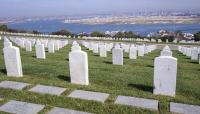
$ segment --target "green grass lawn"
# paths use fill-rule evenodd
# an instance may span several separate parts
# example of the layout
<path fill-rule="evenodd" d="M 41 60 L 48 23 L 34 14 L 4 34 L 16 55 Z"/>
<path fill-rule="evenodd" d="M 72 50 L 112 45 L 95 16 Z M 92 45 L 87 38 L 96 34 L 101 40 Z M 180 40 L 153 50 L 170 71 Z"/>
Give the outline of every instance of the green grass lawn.
<path fill-rule="evenodd" d="M 85 48 L 81 48 L 88 53 L 89 67 L 89 76 L 90 86 L 83 86 L 72 84 L 70 83 L 69 68 L 68 55 L 71 46 L 69 45 L 58 51 L 54 54 L 46 53 L 47 59 L 44 60 L 36 59 L 34 50 L 31 52 L 26 52 L 25 49 L 20 49 L 21 57 L 23 68 L 23 72 L 24 76 L 21 78 L 17 78 L 7 77 L 4 62 L 2 48 L 3 50 L 3 41 L 0 41 L 0 81 L 7 80 L 17 81 L 22 82 L 26 82 L 32 84 L 26 88 L 22 91 L 13 90 L 9 89 L 0 89 L 0 97 L 2 97 L 6 100 L 0 101 L 0 105 L 10 100 L 16 100 L 34 103 L 43 104 L 47 107 L 40 113 L 42 114 L 48 111 L 53 107 L 59 107 L 66 108 L 88 112 L 100 114 L 127 114 L 142 113 L 140 114 L 148 113 L 146 114 L 155 113 L 169 113 L 169 101 L 191 104 L 200 105 L 200 65 L 196 61 L 192 61 L 188 58 L 184 56 L 176 51 L 172 52 L 174 57 L 178 58 L 178 71 L 177 80 L 176 97 L 159 96 L 153 95 L 153 67 L 154 58 L 159 55 L 160 51 L 157 50 L 143 57 L 140 57 L 136 60 L 129 60 L 127 52 L 124 56 L 124 66 L 112 65 L 112 60 L 110 51 L 107 58 L 101 58 Z M 156 99 L 160 101 L 159 107 L 159 111 L 153 111 L 135 107 L 129 106 L 115 105 L 114 102 L 118 95 L 139 97 L 143 98 Z M 104 104 L 99 102 L 83 100 L 69 98 L 65 97 L 72 91 L 77 89 L 109 93 L 110 95 L 108 99 Z M 51 95 L 28 92 L 29 88 L 30 88 L 37 84 L 47 85 L 63 87 L 68 88 L 61 96 L 57 96 Z"/>

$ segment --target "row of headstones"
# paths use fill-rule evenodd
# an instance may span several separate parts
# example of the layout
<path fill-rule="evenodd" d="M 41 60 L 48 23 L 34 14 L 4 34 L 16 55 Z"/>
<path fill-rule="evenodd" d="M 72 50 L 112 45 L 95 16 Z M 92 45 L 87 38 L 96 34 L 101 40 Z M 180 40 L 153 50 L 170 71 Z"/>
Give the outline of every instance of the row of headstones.
<path fill-rule="evenodd" d="M 188 57 L 192 59 L 190 60 L 194 60 L 199 62 L 200 65 L 200 47 L 189 47 L 179 46 L 178 49 L 178 51 L 182 53 L 182 54 L 187 56 Z"/>
<path fill-rule="evenodd" d="M 0 32 L 0 36 L 1 34 L 4 35 L 15 35 L 21 37 L 21 36 L 25 37 L 25 36 L 29 37 L 28 36 L 32 37 L 36 37 L 51 38 L 77 38 L 74 36 L 75 37 L 70 36 L 54 35 L 41 34 L 37 34 L 21 33 L 14 33 L 4 32 Z M 122 41 L 136 41 L 141 42 L 139 41 L 150 42 L 156 42 L 156 40 L 154 39 L 145 38 L 143 39 L 139 38 L 135 39 L 129 38 L 121 38 Z M 82 37 L 82 39 L 87 39 L 85 40 L 89 39 L 93 39 L 93 40 L 97 39 L 100 40 L 98 39 L 105 40 L 115 40 L 118 38 L 106 37 Z M 158 39 L 158 42 L 162 42 L 162 40 L 160 39 Z M 81 38 L 79 35 L 78 38 Z"/>
<path fill-rule="evenodd" d="M 160 56 L 155 58 L 154 65 L 155 66 L 154 71 L 154 88 L 153 93 L 156 95 L 162 95 L 175 96 L 176 86 L 177 65 L 177 59 L 173 57 L 172 56 L 172 52 L 168 46 L 165 46 L 161 52 Z M 70 69 L 71 83 L 79 84 L 83 85 L 87 85 L 89 84 L 88 65 L 88 60 L 87 53 L 83 51 L 81 51 L 81 48 L 78 43 L 73 43 L 72 50 L 69 55 Z M 115 49 L 120 49 L 120 47 L 121 46 L 117 45 L 113 49 L 115 52 Z M 77 64 L 79 67 L 79 69 L 76 68 Z M 76 72 L 78 70 L 81 72 Z M 117 55 L 116 58 L 118 57 Z"/>
<path fill-rule="evenodd" d="M 90 84 L 89 83 L 88 65 L 88 56 L 86 52 L 82 51 L 80 46 L 79 45 L 75 40 L 72 44 L 71 52 L 69 54 L 69 61 L 70 71 L 71 83 L 86 85 Z M 113 46 L 113 44 L 101 44 L 99 45 L 95 43 L 91 43 L 83 42 L 83 45 L 87 48 L 89 48 L 89 50 L 93 50 L 94 53 L 98 53 L 99 48 L 100 50 L 100 55 L 106 55 L 107 51 L 109 51 L 112 49 L 112 54 L 112 58 L 113 64 L 122 65 L 123 63 L 123 50 L 118 43 L 117 43 L 113 49 L 112 48 Z M 149 51 L 147 52 L 150 52 L 155 49 L 156 49 L 156 46 L 152 45 L 154 46 L 149 46 L 150 49 L 146 49 Z M 133 45 L 132 45 L 135 50 L 135 52 L 133 53 L 137 54 L 137 50 L 135 46 Z M 77 69 L 77 65 L 79 66 Z M 143 47 L 144 47 L 145 46 L 140 46 Z M 145 48 L 141 48 L 143 49 Z M 131 51 L 131 48 L 130 49 Z M 143 51 L 144 53 L 144 50 Z M 102 53 L 104 54 L 101 54 Z M 78 71 L 80 72 L 77 72 Z"/>
<path fill-rule="evenodd" d="M 10 40 L 6 38 L 4 38 L 4 46 L 3 51 L 4 55 L 4 59 L 7 72 L 7 75 L 10 76 L 21 77 L 23 76 L 21 60 L 20 51 L 18 47 L 13 46 L 11 41 L 12 41 L 17 45 L 21 47 L 23 40 L 15 38 L 10 38 Z M 35 47 L 36 49 L 36 54 L 37 58 L 41 58 L 44 59 L 46 58 L 45 53 L 45 51 L 44 44 L 40 44 L 42 43 L 38 40 L 37 39 Z M 68 44 L 68 42 L 66 41 L 61 42 L 63 43 L 62 47 L 59 47 L 58 50 Z M 25 45 L 28 42 L 28 44 L 30 44 L 28 47 L 31 48 L 31 50 L 28 51 L 31 51 L 32 49 L 32 45 L 31 44 L 30 41 L 24 41 L 26 42 Z M 53 44 L 55 43 L 51 43 L 54 41 L 50 41 L 49 44 L 51 44 L 51 49 L 54 49 L 54 45 Z M 26 46 L 23 48 L 27 48 Z M 57 44 L 59 44 L 58 42 Z"/>
<path fill-rule="evenodd" d="M 156 57 L 154 61 L 154 88 L 153 93 L 156 95 L 160 95 L 173 96 L 174 98 L 176 91 L 176 86 L 177 68 L 177 58 L 176 58 L 172 56 L 173 54 L 169 47 L 167 46 L 165 46 L 161 52 L 159 57 Z"/>
<path fill-rule="evenodd" d="M 173 57 L 172 58 L 172 53 L 168 46 L 166 46 L 162 51 L 160 57 L 155 58 L 154 67 L 155 65 L 154 72 L 154 89 L 153 93 L 156 94 L 175 96 L 176 84 L 177 63 L 177 59 Z M 77 42 L 73 42 L 72 46 L 71 51 L 69 54 L 69 61 L 70 73 L 71 83 L 79 84 L 84 85 L 89 85 L 88 61 L 88 59 L 87 52 L 81 51 L 81 48 Z M 21 60 L 20 55 L 19 48 L 12 46 L 12 42 L 5 41 L 5 43 L 9 43 L 3 48 L 5 64 L 8 76 L 12 76 L 19 77 L 23 76 L 22 71 Z M 116 45 L 113 49 L 114 54 L 116 50 L 117 49 L 121 49 L 119 45 Z M 118 58 L 116 57 L 118 56 L 114 57 L 112 58 Z"/>
<path fill-rule="evenodd" d="M 10 35 L 21 37 L 36 37 L 49 38 L 67 38 L 67 37 L 71 38 L 71 36 L 55 35 L 42 34 L 38 34 L 24 33 L 17 33 L 3 32 L 0 31 L 0 35 L 7 35 L 12 36 Z"/>
<path fill-rule="evenodd" d="M 11 41 L 14 42 L 14 43 L 22 48 L 25 48 L 27 52 L 28 51 L 32 51 L 32 47 L 34 47 L 35 45 L 36 57 L 40 59 L 44 59 L 46 58 L 45 49 L 46 48 L 48 48 L 48 52 L 50 53 L 54 53 L 68 44 L 68 41 L 66 40 L 48 40 L 40 39 L 42 40 L 37 39 L 36 41 L 36 39 L 32 39 L 18 38 L 10 38 Z M 5 39 L 7 39 L 6 37 Z"/>
<path fill-rule="evenodd" d="M 111 51 L 112 50 L 113 65 L 114 64 L 123 65 L 123 52 L 129 53 L 129 58 L 132 59 L 137 59 L 137 56 L 144 56 L 144 55 L 149 53 L 156 49 L 156 45 L 147 45 L 149 46 L 141 45 L 137 45 L 131 44 L 133 45 L 124 44 L 120 44 L 122 45 L 116 44 L 115 47 L 113 43 L 100 43 L 88 42 L 84 42 L 82 43 L 84 47 L 88 48 L 88 49 L 93 51 L 93 53 L 101 55 L 99 56 L 102 57 L 107 57 L 107 52 Z"/>

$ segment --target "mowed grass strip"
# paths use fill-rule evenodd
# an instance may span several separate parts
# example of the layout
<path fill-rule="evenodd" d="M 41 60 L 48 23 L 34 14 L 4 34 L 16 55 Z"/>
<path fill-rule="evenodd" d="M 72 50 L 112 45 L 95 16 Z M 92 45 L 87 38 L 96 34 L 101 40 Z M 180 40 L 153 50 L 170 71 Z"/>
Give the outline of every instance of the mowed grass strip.
<path fill-rule="evenodd" d="M 157 50 L 143 57 L 140 57 L 136 60 L 130 60 L 127 53 L 124 54 L 124 66 L 112 65 L 112 56 L 111 52 L 108 52 L 108 57 L 102 58 L 83 47 L 81 48 L 88 53 L 89 67 L 89 76 L 90 86 L 83 86 L 72 84 L 70 84 L 69 61 L 68 55 L 70 51 L 71 45 L 69 45 L 58 51 L 54 54 L 50 54 L 46 52 L 47 59 L 44 60 L 36 59 L 35 54 L 35 49 L 31 52 L 26 52 L 25 49 L 20 49 L 21 56 L 23 68 L 24 77 L 20 78 L 14 78 L 6 76 L 6 72 L 4 64 L 3 53 L 3 41 L 0 41 L 0 81 L 9 80 L 29 83 L 32 84 L 31 86 L 38 84 L 62 87 L 68 88 L 66 92 L 61 96 L 43 95 L 35 93 L 28 92 L 26 88 L 24 91 L 18 91 L 7 89 L 0 89 L 0 95 L 7 99 L 11 99 L 35 103 L 47 105 L 47 109 L 45 109 L 42 113 L 47 111 L 54 106 L 95 113 L 140 113 L 169 113 L 169 101 L 179 102 L 184 103 L 191 104 L 200 105 L 200 88 L 200 65 L 196 61 L 192 61 L 175 50 L 172 55 L 178 59 L 178 68 L 176 98 L 164 96 L 156 96 L 152 94 L 153 88 L 153 65 L 155 57 L 159 56 L 160 51 Z M 114 102 L 118 95 L 131 96 L 137 97 L 146 98 L 156 99 L 160 101 L 159 111 L 152 111 L 140 108 L 127 106 L 115 105 Z M 92 101 L 80 100 L 76 99 L 66 98 L 66 96 L 72 91 L 77 89 L 101 92 L 110 94 L 110 96 L 104 104 Z"/>

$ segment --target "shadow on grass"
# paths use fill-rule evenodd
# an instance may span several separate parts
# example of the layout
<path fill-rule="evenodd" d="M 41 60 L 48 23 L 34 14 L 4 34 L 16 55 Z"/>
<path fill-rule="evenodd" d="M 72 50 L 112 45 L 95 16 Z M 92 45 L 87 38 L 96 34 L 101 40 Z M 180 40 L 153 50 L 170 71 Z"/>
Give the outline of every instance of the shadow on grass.
<path fill-rule="evenodd" d="M 64 59 L 67 61 L 69 61 L 69 58 Z"/>
<path fill-rule="evenodd" d="M 146 65 L 146 67 L 154 68 L 154 66 L 152 65 Z"/>
<path fill-rule="evenodd" d="M 0 69 L 0 72 L 4 74 L 8 74 L 7 73 L 6 69 Z"/>
<path fill-rule="evenodd" d="M 31 57 L 36 58 L 36 56 L 34 55 Z"/>
<path fill-rule="evenodd" d="M 99 55 L 97 54 L 95 54 L 93 55 L 99 57 Z"/>
<path fill-rule="evenodd" d="M 140 90 L 151 92 L 153 91 L 153 87 L 152 86 L 148 86 L 139 84 L 128 84 L 128 87 L 132 87 L 137 89 Z"/>
<path fill-rule="evenodd" d="M 177 55 L 182 56 L 186 56 L 182 54 L 183 53 L 178 52 Z"/>
<path fill-rule="evenodd" d="M 196 61 L 190 61 L 190 63 L 195 64 L 200 64 Z"/>
<path fill-rule="evenodd" d="M 112 63 L 111 61 L 103 61 L 103 63 L 109 64 L 113 64 Z"/>
<path fill-rule="evenodd" d="M 70 82 L 70 77 L 68 76 L 61 75 L 57 76 L 58 78 L 63 80 L 66 81 Z"/>
<path fill-rule="evenodd" d="M 192 58 L 186 57 L 184 58 L 188 60 Z"/>
<path fill-rule="evenodd" d="M 126 56 L 122 58 L 128 59 L 130 58 Z"/>
<path fill-rule="evenodd" d="M 108 55 L 112 55 L 112 52 L 107 52 Z"/>

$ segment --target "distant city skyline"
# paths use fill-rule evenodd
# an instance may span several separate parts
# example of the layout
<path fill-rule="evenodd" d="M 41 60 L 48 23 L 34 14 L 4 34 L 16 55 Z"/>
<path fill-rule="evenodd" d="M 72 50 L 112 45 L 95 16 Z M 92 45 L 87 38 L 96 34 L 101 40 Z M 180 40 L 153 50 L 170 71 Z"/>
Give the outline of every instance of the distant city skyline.
<path fill-rule="evenodd" d="M 0 0 L 0 18 L 19 18 L 23 17 L 44 16 L 52 16 L 71 15 L 76 16 L 80 15 L 84 15 L 105 14 L 129 13 L 132 13 L 140 11 L 157 11 L 161 10 L 166 11 L 192 11 L 196 12 L 200 11 L 200 0 Z"/>

